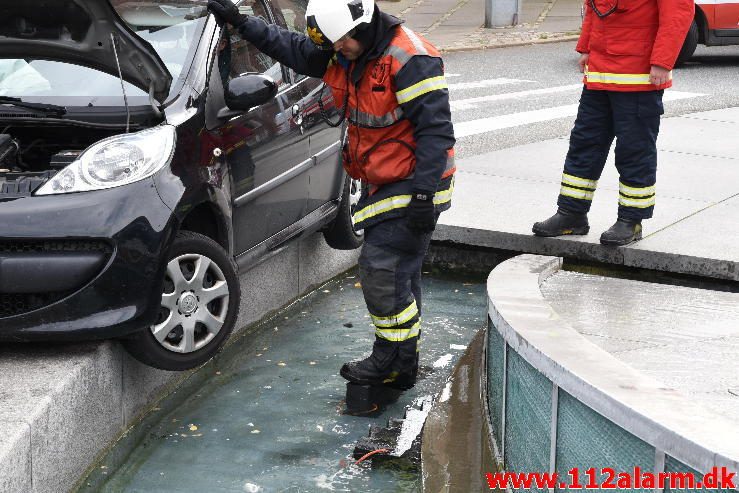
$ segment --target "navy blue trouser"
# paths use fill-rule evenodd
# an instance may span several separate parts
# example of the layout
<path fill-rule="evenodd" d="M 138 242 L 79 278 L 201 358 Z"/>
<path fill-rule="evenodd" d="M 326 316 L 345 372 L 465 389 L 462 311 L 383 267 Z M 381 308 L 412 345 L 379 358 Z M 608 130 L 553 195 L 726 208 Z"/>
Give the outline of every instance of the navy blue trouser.
<path fill-rule="evenodd" d="M 421 300 L 421 272 L 423 260 L 427 252 L 432 234 L 428 233 L 420 234 L 409 230 L 405 216 L 386 220 L 365 229 L 365 241 L 359 260 L 360 275 L 364 297 L 375 328 L 376 337 L 389 341 L 401 343 L 407 341 L 415 346 L 420 334 Z"/>
<path fill-rule="evenodd" d="M 626 92 L 591 90 L 584 88 L 581 97 L 576 121 L 571 134 L 569 148 L 565 163 L 558 205 L 561 209 L 578 213 L 588 212 L 612 143 L 616 138 L 615 163 L 620 176 L 618 218 L 637 221 L 652 217 L 655 201 L 655 191 L 657 160 L 656 141 L 659 133 L 660 117 L 664 112 L 662 101 L 663 91 Z"/>

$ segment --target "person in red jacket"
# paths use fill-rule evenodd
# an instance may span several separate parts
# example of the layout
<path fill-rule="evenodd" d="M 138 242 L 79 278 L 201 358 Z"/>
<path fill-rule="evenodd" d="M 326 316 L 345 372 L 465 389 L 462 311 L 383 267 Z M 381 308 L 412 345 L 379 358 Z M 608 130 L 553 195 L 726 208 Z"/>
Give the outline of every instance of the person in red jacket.
<path fill-rule="evenodd" d="M 535 223 L 532 231 L 538 236 L 583 235 L 589 232 L 587 216 L 595 191 L 612 143 L 616 138 L 615 163 L 620 176 L 619 185 L 618 217 L 615 224 L 601 235 L 600 242 L 606 245 L 626 245 L 642 237 L 641 221 L 652 217 L 655 202 L 657 155 L 656 143 L 663 107 L 662 100 L 663 90 L 672 86 L 672 69 L 694 16 L 694 0 L 585 0 L 586 13 L 576 50 L 580 53 L 579 67 L 584 74 L 584 86 L 564 168 L 556 214 L 544 221 Z"/>
<path fill-rule="evenodd" d="M 241 36 L 261 51 L 302 74 L 322 78 L 330 89 L 341 116 L 340 120 L 329 124 L 336 126 L 347 123 L 348 142 L 343 154 L 343 165 L 350 176 L 367 184 L 353 215 L 355 230 L 364 230 L 365 242 L 358 262 L 364 297 L 376 332 L 372 352 L 367 358 L 343 364 L 339 373 L 352 384 L 363 386 L 386 386 L 398 390 L 407 390 L 415 385 L 419 363 L 418 343 L 421 331 L 421 266 L 440 213 L 450 208 L 455 172 L 453 147 L 455 143 L 447 84 L 440 54 L 428 41 L 403 25 L 401 20 L 380 11 L 373 0 L 309 0 L 306 12 L 307 35 L 286 30 L 255 17 L 241 13 L 231 0 L 209 0 L 208 8 L 221 20 L 233 25 Z"/>

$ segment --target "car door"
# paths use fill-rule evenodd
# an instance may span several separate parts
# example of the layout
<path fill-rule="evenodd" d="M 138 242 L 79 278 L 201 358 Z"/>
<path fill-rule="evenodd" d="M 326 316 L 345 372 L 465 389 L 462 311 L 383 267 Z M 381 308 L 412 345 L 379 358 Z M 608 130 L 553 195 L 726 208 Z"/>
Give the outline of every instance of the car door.
<path fill-rule="evenodd" d="M 303 125 L 306 135 L 309 139 L 310 153 L 316 160 L 315 165 L 307 174 L 307 211 L 311 212 L 332 199 L 337 197 L 341 188 L 341 182 L 344 176 L 339 163 L 341 132 L 339 128 L 329 126 L 324 120 L 319 100 L 321 100 L 326 115 L 333 121 L 338 121 L 340 117 L 330 91 L 320 79 L 308 77 L 290 71 L 291 78 L 301 90 L 302 99 L 300 107 L 303 117 Z M 279 23 L 282 18 L 289 30 L 305 34 L 305 13 L 308 0 L 273 0 L 272 4 Z"/>
<path fill-rule="evenodd" d="M 218 68 L 225 86 L 233 77 L 246 73 L 260 73 L 271 76 L 278 84 L 279 92 L 273 100 L 229 121 L 221 130 L 230 142 L 223 151 L 227 155 L 232 181 L 234 244 L 236 254 L 242 253 L 302 218 L 306 212 L 307 179 L 306 172 L 312 165 L 308 138 L 301 127 L 300 105 L 302 93 L 300 88 L 288 79 L 282 66 L 243 39 L 232 26 L 225 26 L 219 45 Z M 239 11 L 272 21 L 269 11 L 261 0 L 245 0 L 238 3 Z"/>
<path fill-rule="evenodd" d="M 728 3 L 726 2 L 716 3 L 715 10 L 715 29 L 727 30 L 722 33 L 715 33 L 718 35 L 733 36 L 731 37 L 739 36 L 739 2 L 734 2 Z"/>

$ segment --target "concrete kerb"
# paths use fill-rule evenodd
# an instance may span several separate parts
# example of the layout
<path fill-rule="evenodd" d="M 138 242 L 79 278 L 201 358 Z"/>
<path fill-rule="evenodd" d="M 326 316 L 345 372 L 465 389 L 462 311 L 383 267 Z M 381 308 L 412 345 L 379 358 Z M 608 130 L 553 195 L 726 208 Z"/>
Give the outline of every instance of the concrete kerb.
<path fill-rule="evenodd" d="M 0 395 L 4 404 L 0 409 L 0 422 L 6 431 L 0 439 L 0 491 L 57 493 L 71 490 L 88 469 L 119 439 L 163 398 L 189 378 L 192 372 L 165 372 L 147 367 L 132 359 L 116 341 L 73 345 L 17 345 L 5 350 L 0 362 L 3 378 L 0 382 Z M 237 327 L 255 327 L 255 323 L 267 318 L 284 306 L 286 300 L 292 302 L 318 285 L 354 267 L 358 251 L 341 252 L 330 249 L 318 235 L 313 235 L 290 246 L 248 272 L 242 274 L 241 283 L 244 296 Z"/>
<path fill-rule="evenodd" d="M 439 50 L 443 53 L 448 53 L 473 51 L 523 46 L 528 46 L 542 44 L 558 43 L 562 42 L 575 41 L 579 40 L 579 35 L 571 35 L 565 34 L 560 37 L 551 37 L 551 38 L 511 42 L 498 44 L 491 43 L 474 45 L 446 47 L 442 46 Z M 560 34 L 558 33 L 547 33 L 553 36 Z"/>

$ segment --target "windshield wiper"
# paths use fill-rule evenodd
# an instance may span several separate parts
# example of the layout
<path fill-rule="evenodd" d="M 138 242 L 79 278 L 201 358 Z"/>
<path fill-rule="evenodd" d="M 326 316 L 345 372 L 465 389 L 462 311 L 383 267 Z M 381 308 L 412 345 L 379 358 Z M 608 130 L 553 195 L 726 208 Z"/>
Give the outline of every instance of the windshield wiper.
<path fill-rule="evenodd" d="M 66 107 L 51 104 L 24 102 L 19 98 L 3 96 L 0 96 L 0 104 L 6 104 L 28 109 L 44 113 L 50 116 L 61 116 L 67 113 Z"/>

